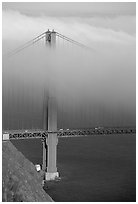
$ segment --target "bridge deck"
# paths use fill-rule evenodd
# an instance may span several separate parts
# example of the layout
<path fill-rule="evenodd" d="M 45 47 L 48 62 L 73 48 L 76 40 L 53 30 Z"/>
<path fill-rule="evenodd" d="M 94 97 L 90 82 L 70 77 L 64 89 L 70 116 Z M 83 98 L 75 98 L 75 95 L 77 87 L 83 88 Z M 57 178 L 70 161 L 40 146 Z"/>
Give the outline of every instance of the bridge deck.
<path fill-rule="evenodd" d="M 67 130 L 59 130 L 56 132 L 40 130 L 13 130 L 3 131 L 3 140 L 23 139 L 39 138 L 43 138 L 41 139 L 48 137 L 48 134 L 51 133 L 57 133 L 57 136 L 60 137 L 73 137 L 80 136 L 95 135 L 116 134 L 127 134 L 136 133 L 136 129 L 134 128 L 93 128 L 91 129 L 85 129 Z"/>

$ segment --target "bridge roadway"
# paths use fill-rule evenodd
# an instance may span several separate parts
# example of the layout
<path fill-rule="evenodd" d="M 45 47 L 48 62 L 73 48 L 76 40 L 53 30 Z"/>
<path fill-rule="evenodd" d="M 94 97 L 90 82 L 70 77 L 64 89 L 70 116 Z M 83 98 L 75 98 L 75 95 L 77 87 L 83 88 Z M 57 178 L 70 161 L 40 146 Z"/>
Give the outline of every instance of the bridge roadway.
<path fill-rule="evenodd" d="M 136 128 L 129 127 L 125 128 L 115 127 L 117 128 L 113 127 L 115 128 L 100 128 L 82 129 L 76 129 L 68 130 L 70 129 L 65 130 L 61 130 L 61 129 L 56 132 L 50 132 L 42 130 L 9 130 L 3 131 L 3 140 L 7 140 L 22 139 L 40 138 L 43 138 L 41 139 L 48 137 L 48 133 L 57 133 L 57 135 L 59 138 L 62 137 L 78 137 L 92 135 L 101 135 L 118 134 L 131 134 L 136 133 Z M 5 136 L 6 134 L 6 138 Z"/>

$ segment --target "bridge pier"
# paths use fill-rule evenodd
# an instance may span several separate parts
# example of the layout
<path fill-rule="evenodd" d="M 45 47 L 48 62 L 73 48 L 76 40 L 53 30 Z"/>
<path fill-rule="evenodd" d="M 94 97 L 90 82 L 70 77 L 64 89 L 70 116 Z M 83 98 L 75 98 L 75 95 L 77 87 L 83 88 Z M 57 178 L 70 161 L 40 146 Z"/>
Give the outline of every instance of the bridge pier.
<path fill-rule="evenodd" d="M 46 91 L 47 90 L 44 90 L 44 94 L 43 109 L 43 129 L 45 132 L 48 128 L 48 95 Z M 43 138 L 42 141 L 43 156 L 43 160 L 42 169 L 44 171 L 46 171 L 47 165 L 47 151 L 46 138 Z"/>
<path fill-rule="evenodd" d="M 57 133 L 57 106 L 56 101 L 54 97 L 49 97 L 48 102 L 48 132 L 48 137 L 46 141 L 48 150 L 47 153 L 47 170 L 45 175 L 45 179 L 48 180 L 53 180 L 57 177 L 59 177 L 59 173 L 57 171 L 57 146 L 58 142 Z M 56 133 L 53 133 L 54 132 Z"/>
<path fill-rule="evenodd" d="M 57 171 L 57 146 L 58 142 L 57 133 L 57 108 L 56 101 L 54 97 L 49 97 L 48 100 L 48 133 L 49 131 L 48 136 L 46 139 L 46 144 L 44 140 L 43 145 L 43 165 L 42 167 L 45 172 L 45 180 L 53 180 L 59 177 L 59 173 Z"/>
<path fill-rule="evenodd" d="M 47 170 L 45 174 L 45 180 L 55 180 L 55 178 L 59 177 L 59 173 L 57 171 L 57 165 L 56 167 L 57 159 L 57 143 L 58 145 L 57 133 L 50 133 L 49 132 L 48 137 L 46 142 L 48 147 L 47 163 Z"/>
<path fill-rule="evenodd" d="M 47 165 L 47 150 L 46 143 L 46 139 L 42 139 L 42 143 L 43 153 L 43 159 L 42 170 L 45 171 L 46 171 Z"/>

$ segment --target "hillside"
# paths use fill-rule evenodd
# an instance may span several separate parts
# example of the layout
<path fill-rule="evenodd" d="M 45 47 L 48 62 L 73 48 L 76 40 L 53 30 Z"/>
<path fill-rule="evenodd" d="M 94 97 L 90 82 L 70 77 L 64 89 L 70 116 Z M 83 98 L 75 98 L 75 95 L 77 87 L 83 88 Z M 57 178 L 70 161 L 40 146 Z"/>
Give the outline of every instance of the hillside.
<path fill-rule="evenodd" d="M 2 201 L 5 202 L 51 202 L 53 201 L 48 194 L 46 194 L 41 185 L 42 179 L 40 175 L 36 171 L 34 166 L 30 161 L 26 159 L 22 153 L 17 150 L 11 142 L 3 142 L 2 147 Z"/>

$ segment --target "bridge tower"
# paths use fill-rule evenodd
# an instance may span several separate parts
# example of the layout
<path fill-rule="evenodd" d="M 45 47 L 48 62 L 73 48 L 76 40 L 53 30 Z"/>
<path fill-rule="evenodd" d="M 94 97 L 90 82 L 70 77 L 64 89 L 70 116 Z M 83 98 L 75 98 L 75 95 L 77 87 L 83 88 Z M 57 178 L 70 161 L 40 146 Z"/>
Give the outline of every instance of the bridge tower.
<path fill-rule="evenodd" d="M 42 167 L 45 172 L 45 180 L 53 180 L 58 177 L 59 177 L 59 174 L 57 170 L 57 146 L 58 142 L 57 133 L 57 105 L 55 96 L 51 93 L 50 88 L 48 92 L 47 101 L 45 96 L 43 100 L 48 102 L 46 104 L 45 102 L 44 119 L 44 129 L 46 129 L 47 128 L 49 133 L 48 134 L 48 138 L 47 136 L 46 141 L 43 142 L 43 165 Z M 49 31 L 49 29 L 46 33 L 46 45 L 47 43 L 49 47 L 55 47 L 56 43 L 56 33 L 53 29 L 53 31 Z"/>
<path fill-rule="evenodd" d="M 48 94 L 44 88 L 43 106 L 43 129 L 44 131 L 48 130 Z M 46 171 L 47 163 L 47 149 L 46 142 L 46 138 L 43 138 L 42 141 L 43 155 L 43 159 L 42 170 L 45 171 Z"/>

